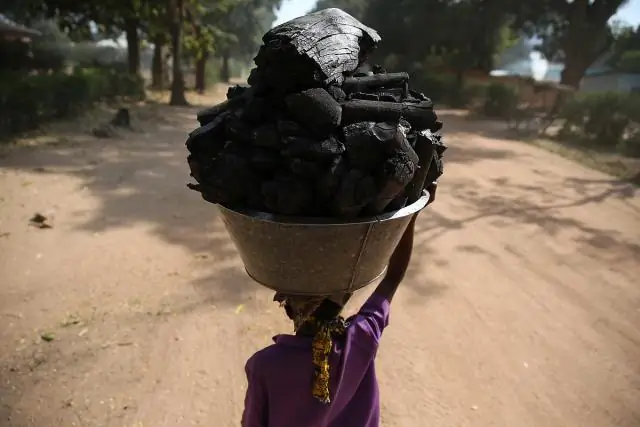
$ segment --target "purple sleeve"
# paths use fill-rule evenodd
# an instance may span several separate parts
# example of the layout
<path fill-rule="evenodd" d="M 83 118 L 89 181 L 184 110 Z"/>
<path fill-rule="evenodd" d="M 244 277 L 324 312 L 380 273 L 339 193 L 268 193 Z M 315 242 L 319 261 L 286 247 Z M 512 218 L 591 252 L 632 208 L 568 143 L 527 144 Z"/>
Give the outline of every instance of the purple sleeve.
<path fill-rule="evenodd" d="M 355 317 L 354 322 L 358 332 L 363 333 L 372 338 L 378 343 L 382 335 L 383 330 L 388 324 L 389 320 L 390 304 L 388 299 L 374 292 L 365 303 Z"/>
<path fill-rule="evenodd" d="M 245 405 L 241 423 L 242 427 L 268 427 L 268 411 L 266 395 L 266 390 L 259 370 L 256 366 L 255 355 L 247 361 L 245 368 L 248 383 L 245 401 Z"/>

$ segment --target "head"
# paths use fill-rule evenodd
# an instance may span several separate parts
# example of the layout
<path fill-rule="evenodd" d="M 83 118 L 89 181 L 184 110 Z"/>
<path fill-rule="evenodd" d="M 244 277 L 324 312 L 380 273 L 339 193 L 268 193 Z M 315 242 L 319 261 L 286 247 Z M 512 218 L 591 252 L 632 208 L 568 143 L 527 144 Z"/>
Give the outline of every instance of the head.
<path fill-rule="evenodd" d="M 345 324 L 343 318 L 339 315 L 352 294 L 341 294 L 324 297 L 285 295 L 276 292 L 274 300 L 280 302 L 284 307 L 286 314 L 294 323 L 294 329 L 299 335 L 312 336 L 313 340 L 311 345 L 312 351 L 312 360 L 314 367 L 314 376 L 312 394 L 320 401 L 324 403 L 330 403 L 330 392 L 329 388 L 330 378 L 329 356 L 332 350 L 334 338 L 341 336 L 345 333 Z"/>
<path fill-rule="evenodd" d="M 299 330 L 309 319 L 313 318 L 317 324 L 329 322 L 339 317 L 345 305 L 351 297 L 350 293 L 332 295 L 325 297 L 286 295 L 278 293 L 274 297 L 274 301 L 280 302 L 284 308 L 287 315 L 294 323 L 294 330 Z"/>

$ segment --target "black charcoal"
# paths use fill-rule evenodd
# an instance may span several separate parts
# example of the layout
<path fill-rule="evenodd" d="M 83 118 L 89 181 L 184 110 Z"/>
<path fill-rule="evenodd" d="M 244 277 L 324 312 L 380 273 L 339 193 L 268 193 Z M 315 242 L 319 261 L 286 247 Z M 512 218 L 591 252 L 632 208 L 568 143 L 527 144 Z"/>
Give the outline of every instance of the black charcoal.
<path fill-rule="evenodd" d="M 403 99 L 408 95 L 409 91 L 408 85 L 409 83 L 409 74 L 402 72 L 404 73 L 379 73 L 371 75 L 359 77 L 349 77 L 345 78 L 342 87 L 347 94 L 357 92 L 370 92 L 382 88 L 388 89 L 395 88 L 399 88 L 403 90 Z"/>
<path fill-rule="evenodd" d="M 330 8 L 303 16 L 277 26 L 266 33 L 263 38 L 265 49 L 257 55 L 265 58 L 256 62 L 268 62 L 270 71 L 278 67 L 285 68 L 299 64 L 303 64 L 299 71 L 298 80 L 314 81 L 324 84 L 341 84 L 345 73 L 354 71 L 375 47 L 381 38 L 376 31 L 364 25 L 347 13 L 337 8 Z"/>
<path fill-rule="evenodd" d="M 413 179 L 406 189 L 406 195 L 410 204 L 418 200 L 422 194 L 422 191 L 425 186 L 427 178 L 427 174 L 430 168 L 433 159 L 436 154 L 435 151 L 435 137 L 430 131 L 426 130 L 418 133 L 416 136 L 415 147 L 415 151 L 419 158 L 418 169 Z"/>
<path fill-rule="evenodd" d="M 364 170 L 371 170 L 375 168 L 384 160 L 384 149 L 377 136 L 375 135 L 374 130 L 376 123 L 372 122 L 360 122 L 345 126 L 342 130 L 343 134 L 342 136 L 346 150 L 347 157 L 350 163 L 354 167 Z"/>
<path fill-rule="evenodd" d="M 327 91 L 336 101 L 341 102 L 345 100 L 346 100 L 347 96 L 345 92 L 339 86 L 331 85 L 326 88 Z"/>
<path fill-rule="evenodd" d="M 290 95 L 285 98 L 285 102 L 290 116 L 300 123 L 303 123 L 313 131 L 314 135 L 320 138 L 326 137 L 335 129 L 339 126 L 341 119 L 342 109 L 339 103 L 325 90 L 321 88 L 314 88 Z"/>
<path fill-rule="evenodd" d="M 310 186 L 298 177 L 293 175 L 287 176 L 285 175 L 264 183 L 262 187 L 262 192 L 265 201 L 265 205 L 272 212 L 277 214 L 292 215 L 299 215 L 303 213 L 305 209 L 313 199 L 313 194 Z"/>
<path fill-rule="evenodd" d="M 187 185 L 191 189 L 199 192 L 206 201 L 234 208 L 252 209 L 276 214 L 319 217 L 353 218 L 397 210 L 419 198 L 423 190 L 443 174 L 443 154 L 446 149 L 438 132 L 442 126 L 428 97 L 409 88 L 409 75 L 405 73 L 388 73 L 380 66 L 369 67 L 364 61 L 380 39 L 376 32 L 338 9 L 328 9 L 301 17 L 270 30 L 264 37 L 246 86 L 232 86 L 227 92 L 227 101 L 198 113 L 201 126 L 190 134 L 187 142 L 189 171 L 197 183 Z"/>
<path fill-rule="evenodd" d="M 281 136 L 275 124 L 266 124 L 268 125 L 263 125 L 253 130 L 251 135 L 250 140 L 254 145 L 267 148 L 278 149 L 282 148 L 282 143 Z"/>
<path fill-rule="evenodd" d="M 419 130 L 430 129 L 438 119 L 433 109 L 433 104 L 429 101 L 422 101 L 418 103 L 402 102 L 403 103 L 389 102 L 381 102 L 365 100 L 350 100 L 343 103 L 343 108 L 342 121 L 343 125 L 369 120 L 379 122 L 398 121 L 401 117 L 408 121 L 414 129 Z"/>
<path fill-rule="evenodd" d="M 293 137 L 286 137 L 284 146 L 283 155 L 290 157 L 298 157 L 308 159 L 313 159 L 321 161 L 328 158 L 330 159 L 341 154 L 346 150 L 344 144 L 334 137 L 330 137 L 320 141 L 303 137 Z"/>
<path fill-rule="evenodd" d="M 357 217 L 365 206 L 375 199 L 377 192 L 377 188 L 374 177 L 361 170 L 355 169 L 351 169 L 345 176 L 342 181 L 336 196 L 335 205 L 335 210 L 341 216 L 348 217 Z"/>

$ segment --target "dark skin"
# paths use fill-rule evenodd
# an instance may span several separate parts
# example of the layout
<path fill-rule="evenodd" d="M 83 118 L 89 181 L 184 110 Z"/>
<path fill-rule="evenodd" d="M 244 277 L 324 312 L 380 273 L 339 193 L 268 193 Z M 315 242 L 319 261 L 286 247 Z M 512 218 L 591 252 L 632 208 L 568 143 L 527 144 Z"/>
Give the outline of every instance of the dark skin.
<path fill-rule="evenodd" d="M 417 213 L 411 219 L 404 233 L 390 258 L 387 270 L 385 276 L 377 287 L 375 292 L 391 302 L 396 292 L 399 285 L 403 280 L 411 258 L 414 238 L 415 222 L 417 218 Z M 322 312 L 322 316 L 329 319 L 339 315 L 343 308 L 334 303 L 325 301 L 320 309 Z M 310 324 L 303 324 L 297 332 L 297 335 L 307 336 L 311 337 L 315 335 L 316 331 L 314 326 Z M 293 314 L 288 306 L 285 305 L 285 309 L 289 317 L 293 319 Z"/>
<path fill-rule="evenodd" d="M 391 302 L 399 285 L 404 278 L 411 258 L 413 246 L 415 226 L 417 214 L 411 219 L 400 241 L 390 258 L 386 274 L 376 289 L 375 293 L 382 296 L 390 302 Z"/>
<path fill-rule="evenodd" d="M 415 226 L 415 222 L 419 213 L 417 213 L 411 219 L 404 233 L 390 258 L 387 270 L 385 276 L 377 287 L 375 292 L 391 302 L 396 292 L 399 285 L 404 278 L 411 259 L 413 247 Z M 322 306 L 316 314 L 317 317 L 330 319 L 340 314 L 342 307 L 332 302 L 325 301 Z M 316 332 L 315 327 L 309 324 L 303 324 L 297 332 L 297 335 L 310 336 L 314 336 Z M 433 182 L 426 187 L 429 194 L 428 206 L 434 201 L 437 188 L 437 183 Z M 294 319 L 294 314 L 289 306 L 285 305 L 285 311 L 290 319 Z M 351 295 L 345 298 L 344 302 L 346 303 Z"/>

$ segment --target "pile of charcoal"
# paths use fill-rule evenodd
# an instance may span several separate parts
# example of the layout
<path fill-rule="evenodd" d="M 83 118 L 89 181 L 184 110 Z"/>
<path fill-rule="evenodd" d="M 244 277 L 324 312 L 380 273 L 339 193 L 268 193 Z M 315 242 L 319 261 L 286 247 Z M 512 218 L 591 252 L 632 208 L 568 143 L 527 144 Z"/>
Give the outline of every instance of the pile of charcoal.
<path fill-rule="evenodd" d="M 380 67 L 373 67 L 373 71 L 361 72 L 363 61 L 380 40 L 376 32 L 339 9 L 326 9 L 289 22 L 270 30 L 263 38 L 264 44 L 255 59 L 256 65 L 248 80 L 249 85 L 230 87 L 225 102 L 197 114 L 201 126 L 191 133 L 187 142 L 191 175 L 198 182 L 188 187 L 200 192 L 205 200 L 232 208 L 242 208 L 287 215 L 349 218 L 379 214 L 398 209 L 419 199 L 424 187 L 435 181 L 442 173 L 442 154 L 446 148 L 437 132 L 442 128 L 429 98 L 410 89 L 408 73 L 388 73 Z"/>

